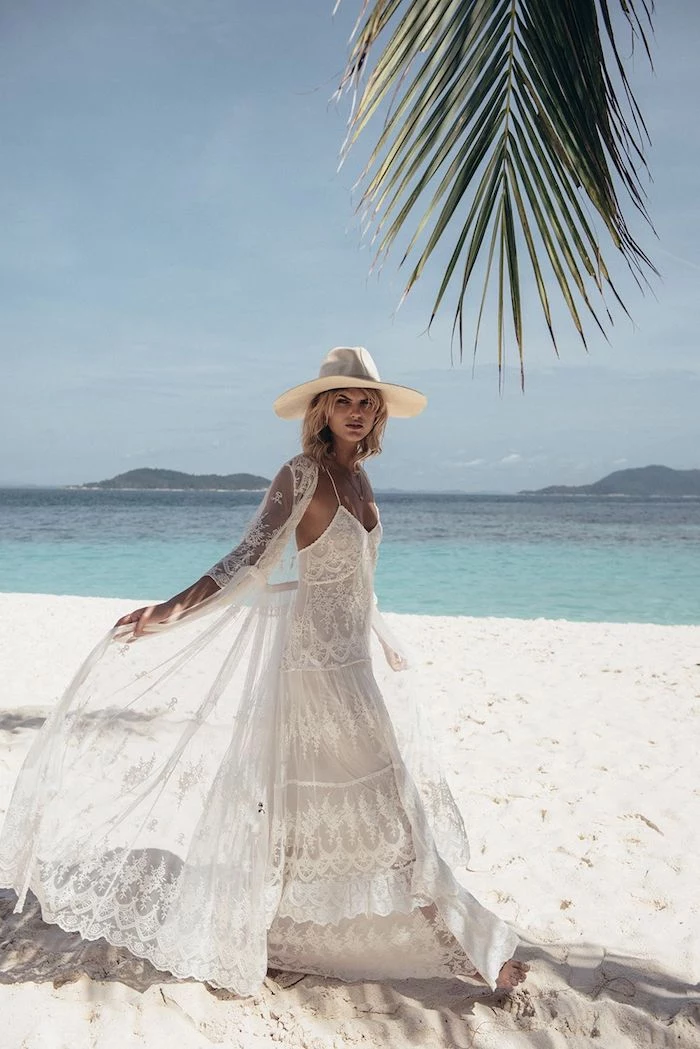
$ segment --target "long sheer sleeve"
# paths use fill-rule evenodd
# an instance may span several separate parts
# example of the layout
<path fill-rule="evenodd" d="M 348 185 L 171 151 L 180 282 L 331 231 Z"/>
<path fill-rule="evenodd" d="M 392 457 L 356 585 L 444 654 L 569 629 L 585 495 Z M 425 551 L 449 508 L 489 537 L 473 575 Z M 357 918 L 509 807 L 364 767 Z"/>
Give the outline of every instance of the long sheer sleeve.
<path fill-rule="evenodd" d="M 298 456 L 289 462 L 284 464 L 271 483 L 256 514 L 239 544 L 205 573 L 221 588 L 244 575 L 249 576 L 251 570 L 266 577 L 274 566 L 290 537 L 291 528 L 297 524 L 301 510 L 305 508 L 314 490 L 317 477 L 316 463 L 304 456 Z"/>
<path fill-rule="evenodd" d="M 265 585 L 278 563 L 282 561 L 285 549 L 313 496 L 318 478 L 318 467 L 315 461 L 304 455 L 299 455 L 283 465 L 273 480 L 239 544 L 205 573 L 202 578 L 211 578 L 216 585 L 216 591 L 175 612 L 167 621 L 147 624 L 143 636 L 161 634 L 227 607 L 233 607 Z M 131 640 L 132 626 L 127 624 L 113 628 L 110 637 L 115 640 Z"/>

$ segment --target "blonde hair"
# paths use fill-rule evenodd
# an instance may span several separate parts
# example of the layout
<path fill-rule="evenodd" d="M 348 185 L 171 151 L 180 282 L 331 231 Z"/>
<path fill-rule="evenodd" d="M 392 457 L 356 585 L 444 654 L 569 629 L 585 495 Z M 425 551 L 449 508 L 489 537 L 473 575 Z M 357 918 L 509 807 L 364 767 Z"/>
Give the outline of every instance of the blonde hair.
<path fill-rule="evenodd" d="M 315 460 L 320 465 L 326 465 L 333 457 L 333 435 L 328 425 L 328 421 L 339 395 L 344 392 L 341 388 L 318 393 L 312 400 L 307 408 L 302 424 L 302 449 L 304 453 Z M 375 389 L 369 388 L 359 391 L 366 394 L 371 408 L 376 410 L 375 422 L 369 434 L 358 443 L 358 452 L 355 462 L 358 464 L 369 457 L 380 454 L 382 449 L 381 444 L 388 416 L 386 405 L 381 392 Z"/>

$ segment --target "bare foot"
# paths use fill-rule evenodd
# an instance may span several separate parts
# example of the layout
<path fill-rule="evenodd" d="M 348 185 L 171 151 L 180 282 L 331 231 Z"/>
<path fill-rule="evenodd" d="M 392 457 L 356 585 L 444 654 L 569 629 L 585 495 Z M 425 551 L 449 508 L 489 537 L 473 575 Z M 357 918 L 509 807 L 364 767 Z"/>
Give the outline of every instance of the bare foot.
<path fill-rule="evenodd" d="M 518 985 L 524 981 L 529 970 L 529 965 L 512 959 L 504 963 L 499 972 L 496 983 L 497 988 L 506 991 L 512 991 Z"/>

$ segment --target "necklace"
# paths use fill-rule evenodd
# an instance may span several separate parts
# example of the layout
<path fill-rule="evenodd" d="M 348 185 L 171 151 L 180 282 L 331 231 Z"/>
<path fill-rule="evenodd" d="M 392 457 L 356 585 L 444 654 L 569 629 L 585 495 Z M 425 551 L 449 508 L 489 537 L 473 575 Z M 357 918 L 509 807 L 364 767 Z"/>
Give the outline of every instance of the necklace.
<path fill-rule="evenodd" d="M 359 482 L 359 489 L 355 484 L 354 479 L 351 473 L 348 474 L 348 479 L 349 479 L 354 491 L 357 493 L 361 501 L 364 502 L 364 490 L 362 480 L 362 474 L 358 471 L 356 475 Z"/>

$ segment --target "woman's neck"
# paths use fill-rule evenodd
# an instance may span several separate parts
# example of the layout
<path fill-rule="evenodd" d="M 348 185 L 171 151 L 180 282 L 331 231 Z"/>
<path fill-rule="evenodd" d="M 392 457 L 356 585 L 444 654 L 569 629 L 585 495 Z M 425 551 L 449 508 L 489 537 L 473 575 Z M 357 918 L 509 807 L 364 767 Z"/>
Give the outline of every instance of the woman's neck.
<path fill-rule="evenodd" d="M 343 467 L 349 471 L 354 471 L 358 457 L 358 449 L 356 443 L 334 442 L 333 448 L 331 454 L 334 462 Z"/>

